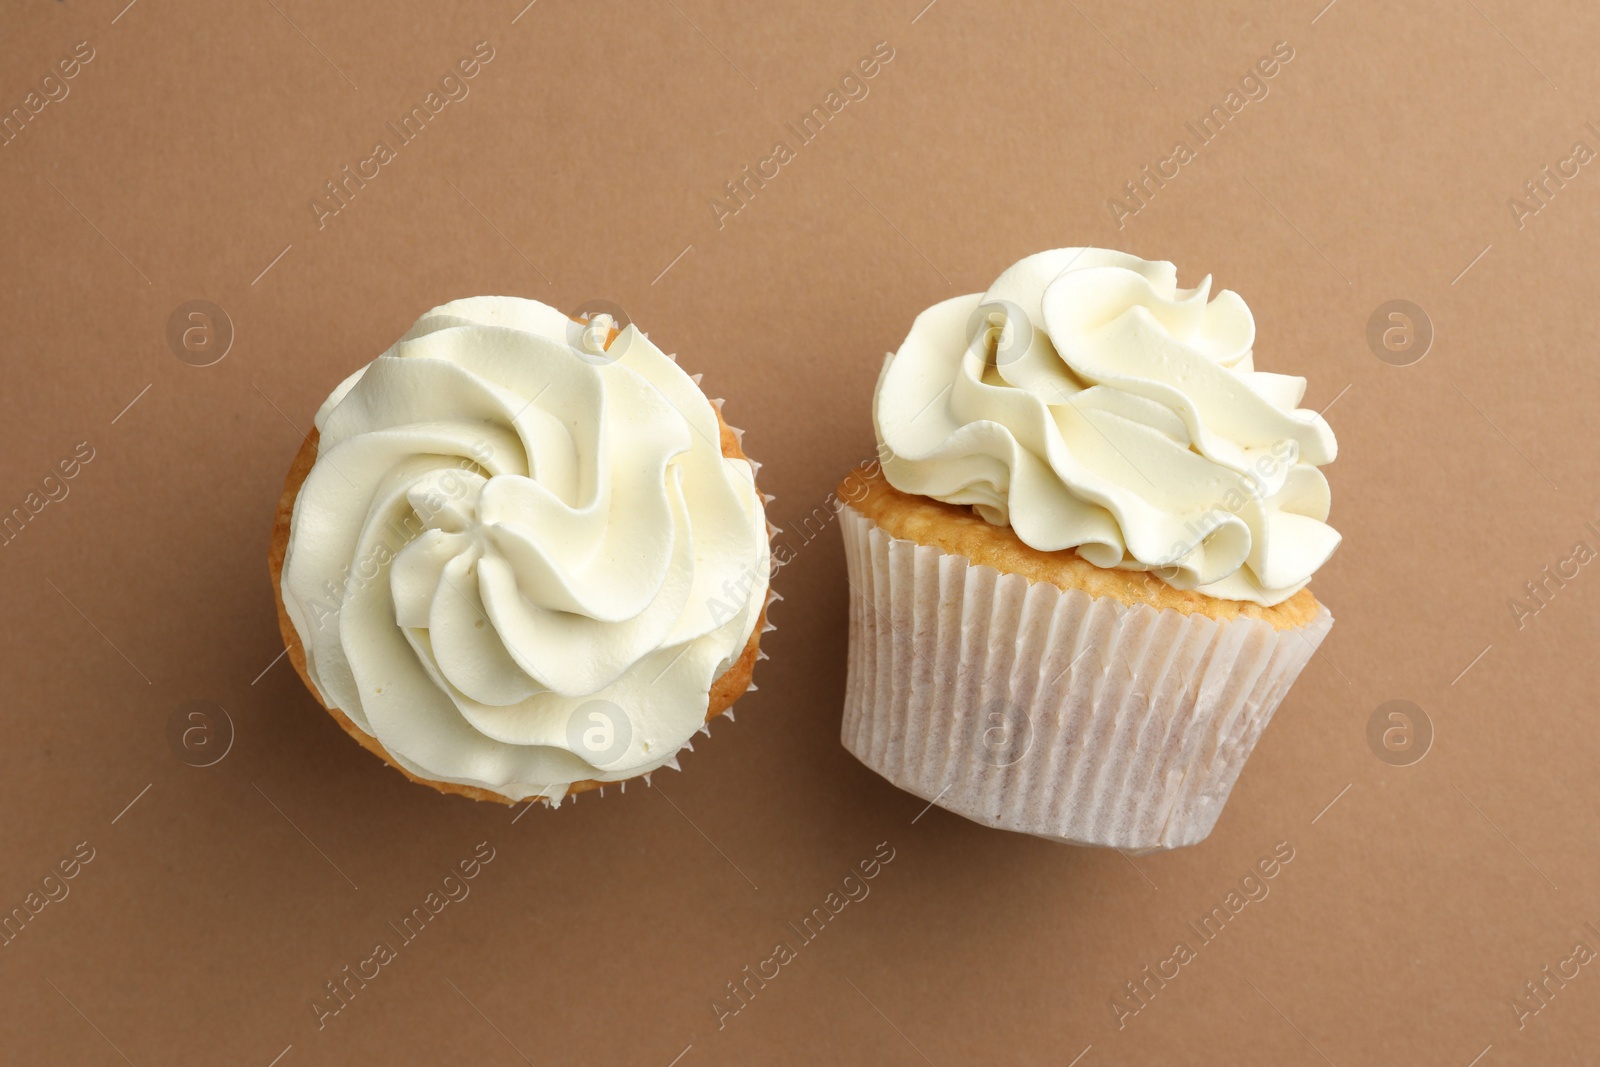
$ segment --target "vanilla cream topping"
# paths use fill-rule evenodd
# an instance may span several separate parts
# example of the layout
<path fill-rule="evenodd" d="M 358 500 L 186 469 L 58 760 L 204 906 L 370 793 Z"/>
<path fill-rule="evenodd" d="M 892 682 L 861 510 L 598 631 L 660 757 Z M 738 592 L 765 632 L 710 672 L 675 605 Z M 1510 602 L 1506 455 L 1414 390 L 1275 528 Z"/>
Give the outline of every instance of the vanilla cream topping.
<path fill-rule="evenodd" d="M 1151 571 L 1177 588 L 1266 605 L 1278 604 L 1302 588 L 1340 542 L 1327 523 L 1330 489 L 1318 467 L 1335 459 L 1333 431 L 1317 412 L 1299 408 L 1306 380 L 1253 369 L 1254 320 L 1242 299 L 1226 289 L 1211 297 L 1209 275 L 1195 289 L 1178 289 L 1175 266 L 1105 249 L 1059 249 L 1028 257 L 1006 270 L 987 292 L 947 300 L 920 314 L 899 350 L 885 358 L 873 407 L 886 478 L 899 490 L 969 506 L 990 523 L 1010 526 L 1025 543 L 1044 552 L 1073 548 L 1095 566 Z"/>
<path fill-rule="evenodd" d="M 581 326 L 542 302 L 485 296 L 448 303 L 425 314 L 397 344 L 337 387 L 317 414 L 318 456 L 295 502 L 282 586 L 287 611 L 305 648 L 309 675 L 325 702 L 340 709 L 405 768 L 426 778 L 484 788 L 514 799 L 561 796 L 576 780 L 624 780 L 666 765 L 705 722 L 711 685 L 741 654 L 759 618 L 768 586 L 769 548 L 762 501 L 747 461 L 722 456 L 718 415 L 694 381 L 632 325 L 605 347 L 606 324 Z"/>

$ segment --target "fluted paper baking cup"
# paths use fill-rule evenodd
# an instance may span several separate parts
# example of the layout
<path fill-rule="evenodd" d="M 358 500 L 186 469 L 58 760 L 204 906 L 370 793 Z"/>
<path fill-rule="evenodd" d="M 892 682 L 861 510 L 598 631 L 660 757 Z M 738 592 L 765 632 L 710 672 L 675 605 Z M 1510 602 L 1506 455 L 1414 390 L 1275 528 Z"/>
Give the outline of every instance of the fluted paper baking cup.
<path fill-rule="evenodd" d="M 1333 625 L 1325 607 L 1305 626 L 1282 630 L 1256 619 L 1217 620 L 1070 590 L 999 571 L 929 545 L 892 537 L 847 505 L 840 515 L 851 583 L 849 671 L 841 741 L 858 759 L 897 786 L 978 823 L 1075 844 L 1150 851 L 1194 844 L 1209 835 L 1250 752 L 1284 695 Z"/>

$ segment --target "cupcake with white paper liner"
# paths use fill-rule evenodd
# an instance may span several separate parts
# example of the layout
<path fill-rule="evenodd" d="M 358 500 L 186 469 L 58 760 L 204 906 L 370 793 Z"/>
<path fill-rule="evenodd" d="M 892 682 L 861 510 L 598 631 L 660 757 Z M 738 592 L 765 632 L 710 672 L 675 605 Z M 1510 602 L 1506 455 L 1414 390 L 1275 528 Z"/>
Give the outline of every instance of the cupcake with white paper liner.
<path fill-rule="evenodd" d="M 692 378 L 636 328 L 603 315 L 567 316 L 535 300 L 483 296 L 451 302 L 426 313 L 394 346 L 341 383 L 323 404 L 286 480 L 274 528 L 270 564 L 288 656 L 312 693 L 356 741 L 410 778 L 443 792 L 505 803 L 562 797 L 674 767 L 693 736 L 749 689 L 770 602 L 770 526 L 741 437 Z"/>
<path fill-rule="evenodd" d="M 988 291 L 943 301 L 919 315 L 905 341 L 884 363 L 873 404 L 880 458 L 849 474 L 838 489 L 851 586 L 849 673 L 841 740 L 861 761 L 899 787 L 975 821 L 1073 844 L 1152 850 L 1191 845 L 1207 837 L 1263 728 L 1333 623 L 1306 585 L 1340 540 L 1327 523 L 1330 490 L 1319 467 L 1335 459 L 1335 438 L 1320 414 L 1300 407 L 1305 379 L 1254 370 L 1254 319 L 1231 290 L 1179 289 L 1174 265 L 1085 247 L 1031 255 L 1005 271 Z"/>

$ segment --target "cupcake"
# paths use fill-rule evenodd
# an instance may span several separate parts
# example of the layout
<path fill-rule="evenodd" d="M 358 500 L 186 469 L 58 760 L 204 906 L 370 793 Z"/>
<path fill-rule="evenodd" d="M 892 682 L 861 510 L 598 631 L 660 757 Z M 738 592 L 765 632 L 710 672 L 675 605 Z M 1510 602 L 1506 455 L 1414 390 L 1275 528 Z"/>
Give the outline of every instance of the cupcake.
<path fill-rule="evenodd" d="M 1318 413 L 1300 407 L 1305 380 L 1253 368 L 1253 316 L 1235 292 L 1178 288 L 1173 264 L 1084 247 L 1031 255 L 1005 271 L 987 292 L 945 300 L 919 315 L 900 349 L 886 357 L 873 403 L 879 457 L 848 475 L 838 489 L 851 592 L 849 675 L 841 740 L 856 757 L 897 786 L 980 823 L 1076 844 L 1147 850 L 1192 845 L 1208 835 L 1262 729 L 1333 623 L 1306 584 L 1337 546 L 1323 466 L 1336 456 L 1334 435 Z"/>
<path fill-rule="evenodd" d="M 448 303 L 425 314 L 393 347 L 341 383 L 322 405 L 289 473 L 277 512 L 269 561 L 289 658 L 312 693 L 354 739 L 408 777 L 447 793 L 504 802 L 562 797 L 676 765 L 678 752 L 751 686 L 769 595 L 769 533 L 751 462 L 715 400 L 642 333 L 604 316 L 574 320 L 535 300 L 487 296 Z"/>

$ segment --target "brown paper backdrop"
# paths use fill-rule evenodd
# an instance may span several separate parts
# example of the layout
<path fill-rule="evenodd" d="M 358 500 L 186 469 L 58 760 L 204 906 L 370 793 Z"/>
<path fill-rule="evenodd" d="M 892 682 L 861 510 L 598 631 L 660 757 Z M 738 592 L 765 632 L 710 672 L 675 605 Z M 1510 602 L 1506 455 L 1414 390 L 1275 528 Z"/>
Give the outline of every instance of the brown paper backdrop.
<path fill-rule="evenodd" d="M 0 21 L 0 105 L 25 109 L 0 155 L 5 375 L 0 434 L 0 509 L 50 501 L 0 551 L 8 733 L 0 757 L 0 910 L 45 904 L 0 951 L 0 1059 L 21 1064 L 668 1063 L 1582 1064 L 1600 1057 L 1600 970 L 1575 943 L 1600 950 L 1594 707 L 1597 565 L 1567 564 L 1578 541 L 1600 550 L 1593 416 L 1599 177 L 1568 161 L 1594 133 L 1600 14 L 1592 5 L 1495 0 L 1159 3 L 724 3 L 712 0 L 346 4 L 76 1 L 10 6 Z M 798 533 L 845 468 L 871 452 L 870 395 L 880 361 L 924 306 L 985 285 L 1022 254 L 1080 242 L 1176 261 L 1187 285 L 1209 271 L 1253 306 L 1262 367 L 1305 376 L 1340 437 L 1332 515 L 1346 542 L 1315 583 L 1339 623 L 1267 731 L 1210 840 L 1174 854 L 1135 858 L 986 830 L 889 787 L 839 747 L 847 589 L 837 532 Z M 675 775 L 524 818 L 413 787 L 344 737 L 282 661 L 264 560 L 274 501 L 301 434 L 326 391 L 436 303 L 478 293 L 526 294 L 565 308 L 609 298 L 729 401 L 798 556 L 784 571 L 759 685 Z M 1280 40 L 1295 57 L 1119 229 L 1106 201 L 1158 160 Z M 853 902 L 720 1029 L 711 1004 L 883 841 L 895 857 Z M 493 60 L 320 229 L 310 203 L 482 41 Z M 1391 299 L 1418 304 L 1436 335 L 1424 360 L 1394 367 L 1368 346 L 1368 318 Z M 219 305 L 235 333 L 225 359 L 201 368 L 175 357 L 167 320 L 191 299 Z M 485 840 L 495 859 L 408 945 L 390 929 Z M 809 145 L 788 130 L 881 41 L 894 55 Z M 1425 759 L 1369 745 L 1368 720 L 1388 700 L 1413 701 L 1434 731 Z M 1282 841 L 1294 857 L 1210 944 L 1190 928 Z M 214 766 L 169 739 L 172 719 L 194 700 L 225 709 L 234 739 Z M 319 1029 L 313 1002 L 385 939 L 398 956 Z M 722 225 L 710 203 L 782 138 L 795 156 Z M 1548 565 L 1571 575 L 1519 623 L 1507 603 Z M 1182 939 L 1195 953 L 1163 987 L 1145 976 Z M 94 56 L 69 80 L 43 80 L 82 41 Z M 190 748 L 218 754 L 227 730 L 216 712 Z M 75 878 L 44 881 L 83 842 Z M 86 441 L 73 479 L 44 483 Z"/>

